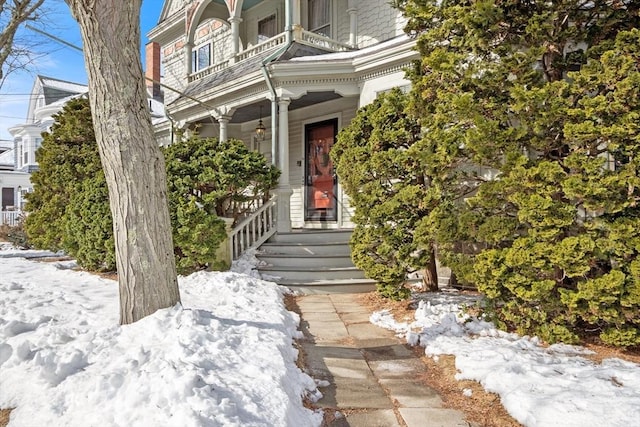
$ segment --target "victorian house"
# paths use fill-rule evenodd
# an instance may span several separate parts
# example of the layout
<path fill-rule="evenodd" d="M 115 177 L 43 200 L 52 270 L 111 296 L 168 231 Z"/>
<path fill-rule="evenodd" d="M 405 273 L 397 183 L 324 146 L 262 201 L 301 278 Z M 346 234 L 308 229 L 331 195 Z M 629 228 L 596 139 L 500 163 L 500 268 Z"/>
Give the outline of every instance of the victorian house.
<path fill-rule="evenodd" d="M 35 80 L 30 96 L 30 100 L 25 122 L 12 126 L 9 130 L 14 139 L 9 146 L 5 145 L 6 151 L 0 146 L 0 185 L 2 189 L 2 213 L 0 219 L 0 224 L 15 225 L 24 204 L 24 194 L 31 191 L 30 174 L 38 168 L 35 154 L 42 142 L 42 133 L 48 130 L 54 121 L 52 116 L 60 111 L 65 103 L 71 98 L 86 93 L 88 86 L 49 77 L 38 75 Z"/>
<path fill-rule="evenodd" d="M 150 42 L 147 46 L 147 77 L 158 82 L 152 90 L 156 93 L 163 92 L 168 120 L 155 126 L 160 144 L 170 144 L 175 138 L 175 128 L 183 131 L 196 130 L 203 137 L 236 138 L 268 157 L 282 172 L 271 209 L 274 229 L 281 236 L 314 229 L 333 230 L 351 229 L 353 211 L 336 175 L 329 155 L 339 130 L 349 124 L 358 108 L 369 103 L 380 93 L 396 87 L 408 87 L 409 83 L 404 77 L 404 70 L 418 55 L 413 49 L 415 42 L 403 33 L 405 18 L 386 0 L 166 0 L 157 26 L 148 33 Z M 234 242 L 234 255 L 247 246 L 256 246 L 256 239 L 245 241 L 247 235 L 262 234 L 266 227 L 253 225 L 258 231 L 244 230 L 237 234 L 245 237 Z"/>

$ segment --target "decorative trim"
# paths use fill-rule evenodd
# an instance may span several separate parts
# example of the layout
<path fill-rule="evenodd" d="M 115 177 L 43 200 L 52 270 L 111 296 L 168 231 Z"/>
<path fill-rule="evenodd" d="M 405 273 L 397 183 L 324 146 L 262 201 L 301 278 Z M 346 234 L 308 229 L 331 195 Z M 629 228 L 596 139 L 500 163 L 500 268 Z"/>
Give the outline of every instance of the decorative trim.
<path fill-rule="evenodd" d="M 364 81 L 379 77 L 385 76 L 391 74 L 402 71 L 407 67 L 411 65 L 411 62 L 407 62 L 405 63 L 396 65 L 391 67 L 361 75 L 358 79 L 360 81 Z"/>

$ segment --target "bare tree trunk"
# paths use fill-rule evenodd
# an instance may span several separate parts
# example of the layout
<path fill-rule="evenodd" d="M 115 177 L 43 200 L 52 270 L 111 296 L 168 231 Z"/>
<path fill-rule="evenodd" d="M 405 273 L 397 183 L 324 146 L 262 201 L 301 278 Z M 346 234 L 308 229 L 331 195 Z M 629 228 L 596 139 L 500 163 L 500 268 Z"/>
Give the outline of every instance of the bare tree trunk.
<path fill-rule="evenodd" d="M 431 249 L 429 263 L 425 269 L 423 277 L 423 283 L 425 291 L 430 292 L 436 292 L 439 290 L 438 285 L 438 278 L 436 260 L 436 255 L 434 246 L 432 244 Z"/>
<path fill-rule="evenodd" d="M 132 323 L 158 310 L 180 302 L 167 200 L 166 176 L 164 159 L 155 139 L 149 112 L 140 56 L 140 34 L 139 17 L 142 0 L 66 0 L 80 26 L 84 44 L 85 62 L 88 73 L 90 101 L 96 137 L 109 192 L 110 206 L 113 218 L 120 299 L 120 324 Z"/>

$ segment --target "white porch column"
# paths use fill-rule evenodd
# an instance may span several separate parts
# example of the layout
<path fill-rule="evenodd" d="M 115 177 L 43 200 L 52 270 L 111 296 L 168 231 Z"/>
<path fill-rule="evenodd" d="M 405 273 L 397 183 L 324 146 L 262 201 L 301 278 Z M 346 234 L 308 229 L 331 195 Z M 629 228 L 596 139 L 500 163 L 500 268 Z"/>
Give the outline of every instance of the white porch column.
<path fill-rule="evenodd" d="M 220 129 L 219 130 L 219 140 L 222 141 L 226 141 L 228 137 L 227 134 L 227 126 L 230 120 L 230 116 L 220 116 L 217 120 L 219 124 Z"/>
<path fill-rule="evenodd" d="M 192 54 L 193 44 L 188 42 L 184 44 L 185 54 L 185 67 L 187 80 L 187 82 L 189 77 L 192 73 Z"/>
<path fill-rule="evenodd" d="M 290 101 L 287 97 L 278 99 L 279 111 L 278 118 L 279 116 L 278 136 L 279 166 L 281 173 L 279 184 L 276 190 L 278 197 L 277 207 L 278 211 L 277 228 L 277 232 L 291 232 L 291 227 L 290 208 L 292 191 L 289 180 L 289 131 L 288 108 Z"/>
<path fill-rule="evenodd" d="M 291 6 L 292 24 L 294 26 L 301 26 L 301 9 L 300 0 L 286 0 L 292 2 Z"/>
<path fill-rule="evenodd" d="M 240 45 L 240 35 L 239 37 L 240 30 L 239 26 L 242 21 L 242 18 L 235 16 L 231 16 L 228 20 L 231 24 L 232 40 L 233 52 L 235 56 L 239 53 Z"/>
<path fill-rule="evenodd" d="M 350 30 L 349 45 L 354 48 L 357 48 L 357 9 L 351 8 L 346 11 L 349 13 L 350 21 Z"/>

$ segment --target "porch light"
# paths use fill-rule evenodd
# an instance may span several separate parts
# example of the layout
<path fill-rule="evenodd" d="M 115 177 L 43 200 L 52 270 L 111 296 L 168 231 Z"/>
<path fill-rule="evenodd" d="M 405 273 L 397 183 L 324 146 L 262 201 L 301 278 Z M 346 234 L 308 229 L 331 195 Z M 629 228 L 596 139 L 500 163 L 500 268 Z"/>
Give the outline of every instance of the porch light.
<path fill-rule="evenodd" d="M 263 123 L 262 118 L 262 105 L 260 108 L 260 115 L 259 122 L 255 130 L 255 132 L 256 138 L 262 141 L 265 138 L 266 128 Z"/>

